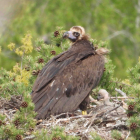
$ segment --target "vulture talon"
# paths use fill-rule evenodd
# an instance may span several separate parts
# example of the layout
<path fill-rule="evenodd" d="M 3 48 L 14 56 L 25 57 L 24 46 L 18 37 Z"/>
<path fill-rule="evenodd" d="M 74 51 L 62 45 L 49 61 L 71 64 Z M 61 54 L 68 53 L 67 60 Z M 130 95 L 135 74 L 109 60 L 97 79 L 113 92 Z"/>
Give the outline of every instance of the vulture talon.
<path fill-rule="evenodd" d="M 87 111 L 82 111 L 82 115 L 87 115 Z"/>

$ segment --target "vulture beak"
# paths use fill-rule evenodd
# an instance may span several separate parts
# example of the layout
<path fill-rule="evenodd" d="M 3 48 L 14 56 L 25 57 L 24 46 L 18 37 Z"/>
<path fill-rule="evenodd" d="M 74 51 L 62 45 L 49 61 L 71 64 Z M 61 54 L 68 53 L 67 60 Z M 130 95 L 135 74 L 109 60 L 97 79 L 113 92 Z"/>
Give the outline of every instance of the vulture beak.
<path fill-rule="evenodd" d="M 103 96 L 99 94 L 98 93 L 97 99 L 98 101 L 105 98 L 103 97 L 105 96 Z"/>
<path fill-rule="evenodd" d="M 69 34 L 68 31 L 63 34 L 63 38 L 68 38 Z"/>
<path fill-rule="evenodd" d="M 76 41 L 77 38 L 74 36 L 72 31 L 68 31 L 63 34 L 63 38 L 68 38 L 72 41 L 74 41 L 72 42 Z"/>

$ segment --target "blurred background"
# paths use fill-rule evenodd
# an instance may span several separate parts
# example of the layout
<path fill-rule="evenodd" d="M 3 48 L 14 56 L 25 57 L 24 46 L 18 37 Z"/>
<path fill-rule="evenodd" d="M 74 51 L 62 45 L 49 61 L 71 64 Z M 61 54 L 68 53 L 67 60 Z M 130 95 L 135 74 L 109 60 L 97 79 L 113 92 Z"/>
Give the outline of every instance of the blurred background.
<path fill-rule="evenodd" d="M 140 51 L 139 52 L 140 44 L 140 0 L 135 0 L 131 1 L 125 0 L 122 1 L 118 0 L 76 0 L 39 0 L 0 0 L 0 45 L 2 49 L 0 56 L 0 67 L 3 67 L 9 71 L 16 62 L 20 61 L 18 56 L 10 52 L 7 48 L 8 44 L 12 42 L 19 46 L 21 45 L 21 38 L 28 32 L 30 32 L 33 38 L 32 39 L 33 43 L 38 38 L 46 39 L 44 40 L 48 43 L 51 43 L 50 40 L 51 33 L 55 31 L 57 26 L 62 27 L 66 30 L 75 25 L 80 25 L 84 27 L 87 33 L 94 39 L 108 41 L 108 45 L 111 50 L 110 56 L 113 62 L 116 66 L 115 71 L 115 76 L 122 79 L 125 79 L 127 75 L 126 70 L 130 68 L 136 64 L 138 60 Z"/>

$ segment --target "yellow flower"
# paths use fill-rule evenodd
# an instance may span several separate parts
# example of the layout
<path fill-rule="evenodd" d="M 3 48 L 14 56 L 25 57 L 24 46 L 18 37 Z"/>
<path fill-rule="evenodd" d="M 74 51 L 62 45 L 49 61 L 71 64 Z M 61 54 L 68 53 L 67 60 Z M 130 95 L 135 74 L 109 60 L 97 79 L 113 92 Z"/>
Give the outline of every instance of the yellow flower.
<path fill-rule="evenodd" d="M 23 55 L 23 51 L 21 51 L 18 47 L 15 52 L 17 55 L 22 56 Z"/>
<path fill-rule="evenodd" d="M 15 73 L 19 73 L 21 69 L 19 66 L 18 62 L 13 68 L 13 70 Z"/>
<path fill-rule="evenodd" d="M 0 47 L 0 54 L 1 52 L 1 45 Z"/>
<path fill-rule="evenodd" d="M 16 81 L 22 83 L 24 83 L 27 87 L 29 83 L 29 78 L 31 77 L 31 73 L 30 72 L 25 70 L 21 70 L 20 73 L 21 74 L 16 76 Z"/>
<path fill-rule="evenodd" d="M 31 38 L 33 37 L 29 34 L 27 34 L 27 36 L 26 34 L 24 38 L 22 38 L 22 41 L 21 41 L 23 45 L 17 48 L 16 47 L 15 53 L 20 56 L 23 56 L 23 54 L 28 54 L 32 52 L 33 48 Z M 14 43 L 10 43 L 8 46 L 9 49 L 12 50 L 15 48 L 15 44 Z"/>
<path fill-rule="evenodd" d="M 21 83 L 21 75 L 17 75 L 15 79 L 17 83 L 18 82 Z"/>
<path fill-rule="evenodd" d="M 12 77 L 16 74 L 10 71 L 8 73 L 10 77 Z"/>
<path fill-rule="evenodd" d="M 31 38 L 32 40 L 32 36 L 30 34 L 26 34 L 28 35 L 25 35 L 24 39 L 23 37 L 22 40 L 23 45 L 21 47 L 22 50 L 24 50 L 25 54 L 28 54 L 32 52 L 33 48 Z"/>
<path fill-rule="evenodd" d="M 10 43 L 8 46 L 8 47 L 11 51 L 15 48 L 15 44 L 14 43 Z"/>
<path fill-rule="evenodd" d="M 126 79 L 121 82 L 128 85 L 131 85 L 129 79 Z"/>
<path fill-rule="evenodd" d="M 27 46 L 23 45 L 22 44 L 21 49 L 24 50 L 25 54 L 27 54 L 31 53 L 33 49 L 32 45 Z"/>

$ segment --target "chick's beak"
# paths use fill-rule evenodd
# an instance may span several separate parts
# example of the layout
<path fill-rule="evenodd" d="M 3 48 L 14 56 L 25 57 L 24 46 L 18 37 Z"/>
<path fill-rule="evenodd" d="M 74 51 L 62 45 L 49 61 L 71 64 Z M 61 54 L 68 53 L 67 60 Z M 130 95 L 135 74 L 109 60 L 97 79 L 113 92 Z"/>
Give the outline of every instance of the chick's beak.
<path fill-rule="evenodd" d="M 102 99 L 104 99 L 104 97 L 100 95 L 98 95 L 97 98 L 98 102 L 99 101 Z"/>

